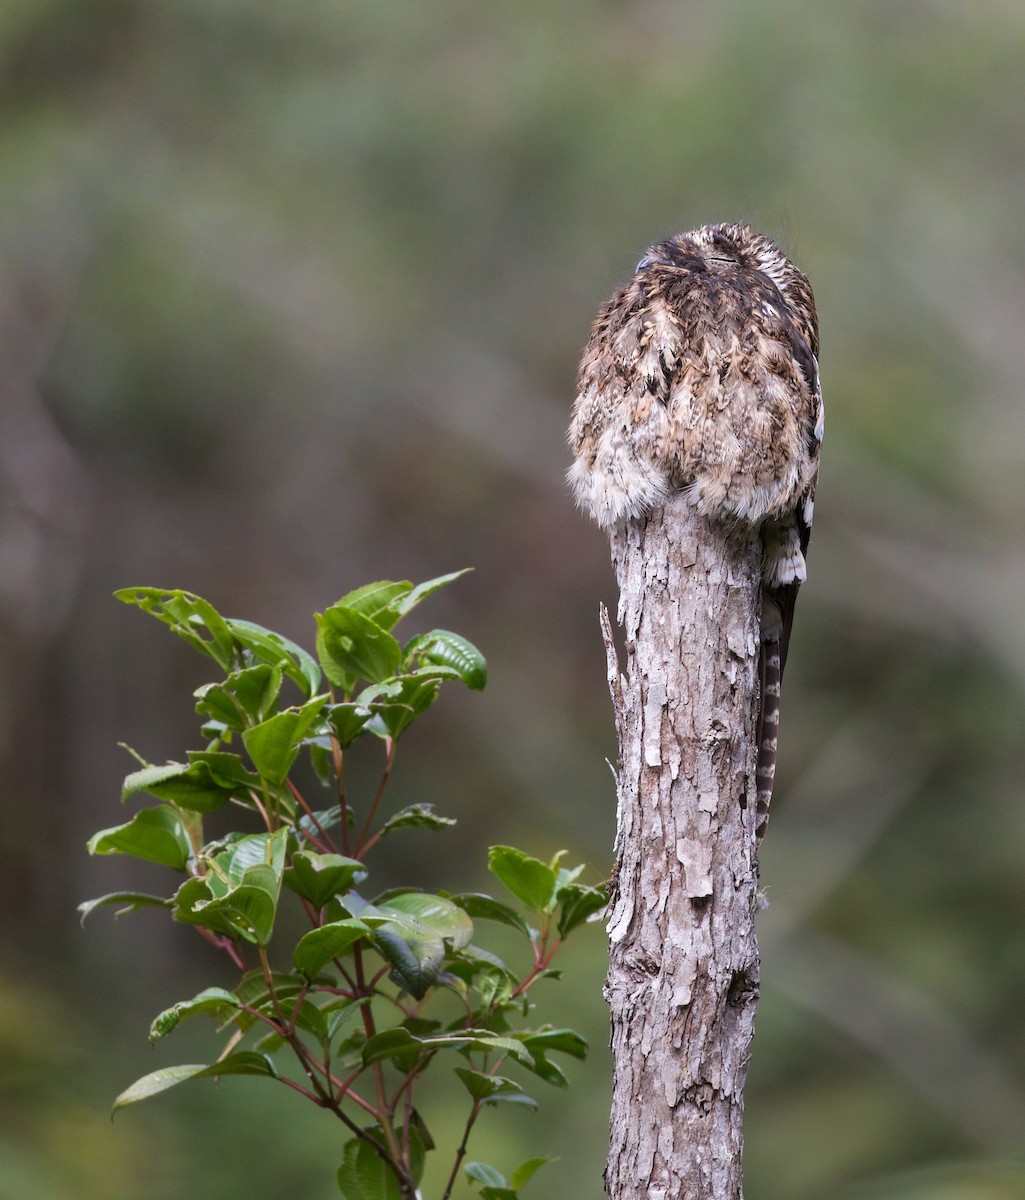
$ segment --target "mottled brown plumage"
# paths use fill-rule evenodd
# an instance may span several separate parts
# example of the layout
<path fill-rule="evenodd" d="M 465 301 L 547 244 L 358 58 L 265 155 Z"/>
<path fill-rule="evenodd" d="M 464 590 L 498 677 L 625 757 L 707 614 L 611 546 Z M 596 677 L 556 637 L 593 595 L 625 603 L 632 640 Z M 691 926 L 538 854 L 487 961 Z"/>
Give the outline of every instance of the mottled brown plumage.
<path fill-rule="evenodd" d="M 758 738 L 758 833 L 764 832 L 775 767 L 780 682 L 785 664 L 797 591 L 806 574 L 805 560 L 817 477 L 823 413 L 819 381 L 817 317 L 809 281 L 770 240 L 739 223 L 703 227 L 650 247 L 638 264 L 633 278 L 607 301 L 596 318 L 581 361 L 569 440 L 576 459 L 568 475 L 578 502 L 605 529 L 642 516 L 681 488 L 699 512 L 712 518 L 753 523 L 761 527 L 764 548 L 762 604 L 761 703 Z"/>

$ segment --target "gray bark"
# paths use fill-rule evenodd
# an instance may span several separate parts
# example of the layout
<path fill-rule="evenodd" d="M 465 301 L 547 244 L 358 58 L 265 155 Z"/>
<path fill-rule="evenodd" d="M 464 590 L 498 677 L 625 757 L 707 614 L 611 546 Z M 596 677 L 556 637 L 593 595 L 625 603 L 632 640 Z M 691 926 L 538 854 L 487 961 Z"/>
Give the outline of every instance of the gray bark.
<path fill-rule="evenodd" d="M 742 1132 L 743 1092 L 758 993 L 759 962 L 754 923 L 757 901 L 755 817 L 755 734 L 757 703 L 759 537 L 749 526 L 729 529 L 697 515 L 679 492 L 653 513 L 613 532 L 612 551 L 620 588 L 619 620 L 626 646 L 622 673 L 606 611 L 601 612 L 619 739 L 617 857 L 609 914 L 610 962 L 605 995 L 611 1007 L 614 1087 L 606 1187 L 610 1200 L 739 1200 L 742 1196 Z"/>

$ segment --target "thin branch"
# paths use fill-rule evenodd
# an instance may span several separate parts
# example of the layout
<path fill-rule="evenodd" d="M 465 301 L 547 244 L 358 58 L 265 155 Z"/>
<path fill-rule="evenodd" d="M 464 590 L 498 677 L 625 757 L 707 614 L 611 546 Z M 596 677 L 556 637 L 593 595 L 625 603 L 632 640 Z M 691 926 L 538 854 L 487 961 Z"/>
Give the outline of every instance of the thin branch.
<path fill-rule="evenodd" d="M 441 1200 L 449 1200 L 458 1175 L 460 1166 L 467 1152 L 469 1137 L 480 1111 L 481 1105 L 479 1101 L 475 1101 L 472 1107 L 465 1126 L 461 1142 L 457 1149 L 454 1163 Z"/>
<path fill-rule="evenodd" d="M 342 849 L 344 854 L 348 856 L 350 851 L 348 809 L 345 782 L 345 757 L 338 739 L 332 735 L 331 740 L 333 764 L 336 782 L 338 802 L 340 812 Z"/>
<path fill-rule="evenodd" d="M 233 940 L 226 935 L 215 933 L 200 926 L 195 926 L 199 934 L 211 945 L 227 954 L 235 965 L 243 972 L 247 970 L 247 966 L 239 948 Z"/>
<path fill-rule="evenodd" d="M 331 837 L 324 829 L 305 799 L 289 777 L 286 782 L 290 792 L 309 820 L 317 830 L 319 837 L 315 837 L 308 829 L 303 830 L 304 836 L 323 853 L 330 852 L 337 853 L 338 848 Z"/>
<path fill-rule="evenodd" d="M 365 820 L 358 836 L 354 856 L 358 858 L 365 852 L 364 842 L 374 818 L 381 799 L 390 777 L 394 762 L 397 744 L 394 739 L 388 738 L 387 743 L 387 754 L 385 766 L 375 795 Z"/>

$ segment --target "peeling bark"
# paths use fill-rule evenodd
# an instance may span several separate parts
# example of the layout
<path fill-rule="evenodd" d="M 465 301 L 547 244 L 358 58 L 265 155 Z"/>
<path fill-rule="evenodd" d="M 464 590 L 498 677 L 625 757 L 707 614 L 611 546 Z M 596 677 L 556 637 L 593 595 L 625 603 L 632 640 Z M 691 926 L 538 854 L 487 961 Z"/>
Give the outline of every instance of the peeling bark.
<path fill-rule="evenodd" d="M 621 671 L 607 612 L 601 614 L 619 739 L 617 857 L 609 912 L 610 964 L 605 991 L 611 1010 L 615 1073 L 606 1189 L 611 1200 L 741 1200 L 743 1091 L 758 995 L 759 961 L 754 926 L 757 898 L 755 815 L 755 736 L 757 701 L 759 538 L 750 527 L 728 529 L 697 515 L 680 492 L 646 518 L 619 527 L 612 535 L 612 553 L 620 588 L 619 620 L 625 641 L 625 661 Z"/>

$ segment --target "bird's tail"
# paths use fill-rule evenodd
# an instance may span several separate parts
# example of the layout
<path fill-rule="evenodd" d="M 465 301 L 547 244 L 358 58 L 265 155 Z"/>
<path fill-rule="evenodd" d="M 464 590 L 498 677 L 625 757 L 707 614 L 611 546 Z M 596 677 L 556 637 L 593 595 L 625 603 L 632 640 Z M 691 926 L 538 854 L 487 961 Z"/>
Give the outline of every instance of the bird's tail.
<path fill-rule="evenodd" d="M 756 836 L 760 840 L 764 834 L 767 823 L 776 767 L 778 738 L 782 669 L 781 645 L 779 639 L 761 642 L 760 653 L 760 702 L 757 733 L 756 802 Z"/>

